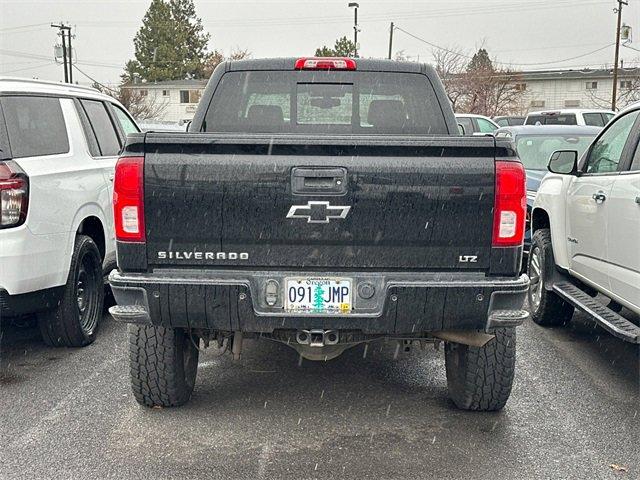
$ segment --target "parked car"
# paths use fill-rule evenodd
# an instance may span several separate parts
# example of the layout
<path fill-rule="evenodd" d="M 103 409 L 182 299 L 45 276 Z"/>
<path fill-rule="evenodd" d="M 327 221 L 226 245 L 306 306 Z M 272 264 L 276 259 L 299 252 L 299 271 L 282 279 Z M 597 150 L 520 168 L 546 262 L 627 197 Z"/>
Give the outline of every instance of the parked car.
<path fill-rule="evenodd" d="M 146 406 L 176 406 L 189 400 L 196 376 L 200 341 L 229 347 L 234 356 L 240 356 L 244 338 L 266 338 L 295 348 L 304 359 L 327 361 L 358 344 L 390 338 L 407 347 L 412 341 L 431 342 L 444 340 L 449 394 L 459 408 L 475 410 L 502 409 L 510 394 L 515 364 L 515 327 L 529 316 L 523 305 L 528 287 L 528 277 L 519 274 L 525 221 L 525 174 L 510 141 L 491 137 L 466 138 L 458 136 L 456 120 L 435 69 L 423 64 L 339 57 L 232 61 L 215 68 L 192 122 L 189 133 L 131 135 L 116 168 L 115 207 L 118 267 L 109 277 L 118 305 L 109 309 L 114 319 L 134 324 L 130 330 L 131 380 L 136 401 Z"/>
<path fill-rule="evenodd" d="M 603 127 L 614 117 L 615 113 L 609 110 L 570 109 L 565 109 L 561 110 L 544 111 L 530 112 L 525 119 L 525 125 L 578 125 Z"/>
<path fill-rule="evenodd" d="M 0 274 L 0 315 L 8 317 L 36 313 L 44 342 L 54 346 L 82 346 L 94 341 L 103 310 L 104 284 L 103 275 L 115 266 L 115 246 L 111 202 L 114 167 L 127 133 L 137 133 L 139 129 L 124 108 L 117 101 L 90 88 L 56 83 L 12 78 L 0 78 Z"/>
<path fill-rule="evenodd" d="M 583 154 L 596 136 L 602 129 L 598 127 L 549 125 L 541 126 L 528 125 L 515 127 L 501 128 L 494 133 L 497 138 L 511 138 L 514 142 L 518 155 L 526 169 L 527 205 L 527 223 L 524 244 L 524 255 L 528 255 L 531 241 L 530 218 L 531 211 L 540 183 L 548 172 L 547 165 L 552 152 L 563 149 L 572 149 L 578 151 L 579 155 Z"/>
<path fill-rule="evenodd" d="M 555 151 L 549 162 L 550 173 L 541 183 L 532 213 L 532 248 L 528 264 L 528 270 L 531 280 L 529 300 L 534 321 L 541 325 L 558 325 L 567 322 L 571 317 L 575 307 L 581 310 L 611 333 L 629 342 L 640 343 L 640 327 L 619 313 L 623 307 L 636 314 L 640 312 L 640 104 L 636 104 L 616 117 L 595 140 L 583 156 L 574 148 Z M 612 300 L 608 307 L 593 297 L 599 292 Z"/>
<path fill-rule="evenodd" d="M 524 125 L 526 117 L 522 116 L 498 116 L 493 118 L 494 123 L 495 123 L 500 127 L 517 126 Z"/>
<path fill-rule="evenodd" d="M 485 134 L 491 134 L 499 127 L 494 121 L 487 117 L 473 114 L 456 114 L 455 117 L 458 123 L 464 130 L 464 135 Z"/>

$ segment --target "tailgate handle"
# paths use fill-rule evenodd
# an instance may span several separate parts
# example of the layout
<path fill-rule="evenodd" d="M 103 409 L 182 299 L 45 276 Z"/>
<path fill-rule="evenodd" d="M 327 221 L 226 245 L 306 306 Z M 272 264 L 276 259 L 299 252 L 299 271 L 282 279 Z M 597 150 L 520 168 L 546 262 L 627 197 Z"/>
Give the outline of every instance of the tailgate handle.
<path fill-rule="evenodd" d="M 291 180 L 292 194 L 297 195 L 344 195 L 347 191 L 347 172 L 346 168 L 322 168 L 294 167 L 292 171 Z"/>

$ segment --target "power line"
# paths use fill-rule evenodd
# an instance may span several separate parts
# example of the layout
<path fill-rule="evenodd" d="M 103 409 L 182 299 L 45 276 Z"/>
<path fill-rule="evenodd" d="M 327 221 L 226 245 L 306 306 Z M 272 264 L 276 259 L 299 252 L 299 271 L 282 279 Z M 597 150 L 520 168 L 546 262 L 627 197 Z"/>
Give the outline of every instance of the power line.
<path fill-rule="evenodd" d="M 433 48 L 440 50 L 459 56 L 464 57 L 462 58 L 472 59 L 473 57 L 435 44 L 430 42 L 407 31 L 402 28 L 395 25 L 394 28 L 417 40 L 430 46 Z"/>
<path fill-rule="evenodd" d="M 537 66 L 557 64 L 585 57 L 601 51 L 614 45 L 614 43 L 610 43 L 597 49 L 580 55 L 558 60 L 542 62 L 528 63 L 513 63 L 496 61 L 497 64 L 508 66 Z M 428 41 L 400 27 L 396 26 L 394 28 L 417 40 L 430 46 L 433 48 L 447 52 L 468 59 L 472 59 L 473 57 L 441 46 Z"/>
<path fill-rule="evenodd" d="M 520 1 L 509 3 L 503 2 L 499 5 L 458 8 L 431 9 L 427 11 L 405 11 L 392 13 L 361 15 L 360 20 L 366 22 L 388 22 L 390 15 L 397 19 L 435 18 L 458 16 L 493 14 L 499 14 L 538 10 L 540 6 L 549 9 L 556 9 L 574 7 L 583 7 L 597 5 L 604 5 L 603 0 L 530 0 L 525 6 Z M 329 16 L 314 16 L 280 17 L 274 18 L 226 20 L 203 22 L 203 26 L 224 27 L 249 26 L 280 26 L 301 23 L 310 24 L 347 23 L 345 16 L 333 15 Z M 137 26 L 140 22 L 132 21 L 78 21 L 75 25 L 108 28 L 112 26 L 127 25 Z M 172 25 L 172 22 L 166 22 L 167 25 Z"/>
<path fill-rule="evenodd" d="M 0 32 L 5 32 L 19 30 L 27 28 L 39 27 L 43 26 L 47 26 L 50 24 L 48 23 L 38 23 L 40 24 L 35 24 L 25 25 L 10 27 L 0 28 Z"/>
<path fill-rule="evenodd" d="M 52 66 L 52 63 L 44 63 L 46 64 L 41 64 L 28 67 L 23 67 L 23 68 L 6 71 L 0 72 L 3 75 L 25 71 L 34 69 L 41 68 L 48 66 Z"/>
<path fill-rule="evenodd" d="M 510 65 L 531 66 L 548 65 L 562 63 L 569 61 L 574 60 L 585 57 L 606 49 L 614 45 L 616 43 L 614 42 L 606 45 L 595 50 L 576 56 L 560 60 L 553 61 L 547 62 L 525 63 L 511 64 L 513 63 L 505 63 L 505 65 Z"/>
<path fill-rule="evenodd" d="M 10 50 L 0 49 L 0 54 L 11 56 L 26 58 L 38 59 L 45 60 L 52 60 L 51 56 L 47 56 L 25 52 L 21 52 Z"/>
<path fill-rule="evenodd" d="M 89 75 L 75 65 L 72 65 L 73 68 L 90 80 L 101 87 L 115 94 L 118 94 L 118 91 L 111 88 L 98 81 L 94 78 Z"/>

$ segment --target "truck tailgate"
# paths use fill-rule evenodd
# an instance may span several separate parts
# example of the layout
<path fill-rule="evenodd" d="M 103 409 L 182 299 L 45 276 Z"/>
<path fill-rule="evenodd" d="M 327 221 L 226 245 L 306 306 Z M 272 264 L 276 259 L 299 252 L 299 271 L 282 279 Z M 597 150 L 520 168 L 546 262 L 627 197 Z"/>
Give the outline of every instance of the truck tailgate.
<path fill-rule="evenodd" d="M 145 140 L 144 194 L 148 262 L 150 266 L 199 266 L 208 265 L 258 268 L 343 269 L 487 270 L 489 266 L 492 238 L 495 142 L 491 137 L 468 138 L 452 137 L 327 137 L 255 135 L 231 136 L 208 134 L 147 134 Z"/>

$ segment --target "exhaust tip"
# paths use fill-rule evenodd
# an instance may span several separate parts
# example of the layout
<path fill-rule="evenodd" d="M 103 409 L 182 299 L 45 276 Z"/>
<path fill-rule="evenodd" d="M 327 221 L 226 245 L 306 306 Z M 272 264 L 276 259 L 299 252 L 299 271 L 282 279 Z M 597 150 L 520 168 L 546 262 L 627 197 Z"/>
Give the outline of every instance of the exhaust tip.
<path fill-rule="evenodd" d="M 339 339 L 338 334 L 337 332 L 331 331 L 327 331 L 329 332 L 325 332 L 324 338 L 326 346 L 327 345 L 333 345 L 337 344 Z"/>

